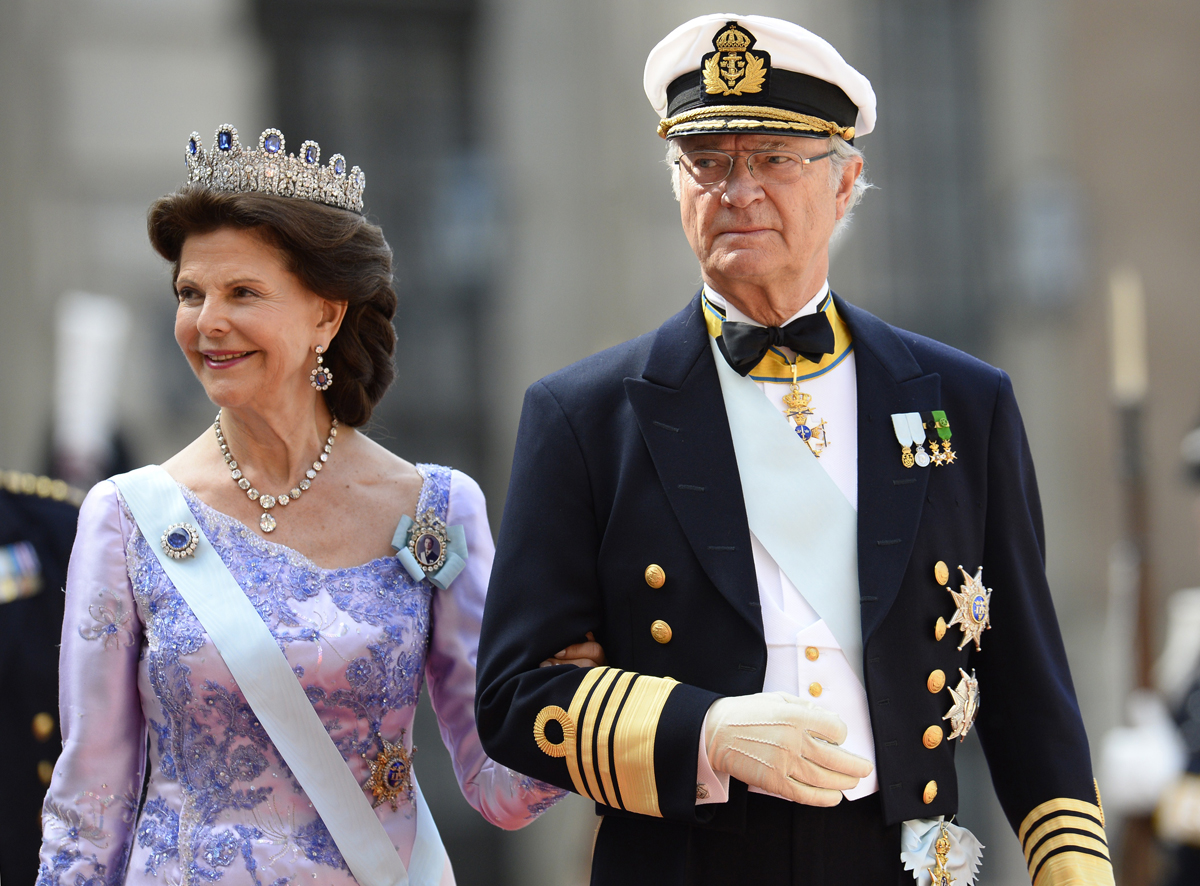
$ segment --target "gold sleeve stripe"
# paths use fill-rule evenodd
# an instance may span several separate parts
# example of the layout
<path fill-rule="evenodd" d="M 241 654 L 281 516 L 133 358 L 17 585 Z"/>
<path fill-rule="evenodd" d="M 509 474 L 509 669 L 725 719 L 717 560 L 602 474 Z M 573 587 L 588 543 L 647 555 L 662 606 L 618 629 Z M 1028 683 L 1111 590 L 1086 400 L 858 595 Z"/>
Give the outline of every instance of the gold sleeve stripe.
<path fill-rule="evenodd" d="M 677 680 L 647 676 L 608 667 L 590 668 L 575 692 L 567 715 L 576 728 L 565 758 L 571 778 L 577 792 L 601 803 L 634 812 L 660 816 L 654 769 L 654 749 L 659 717 Z"/>
<path fill-rule="evenodd" d="M 1060 851 L 1067 852 L 1081 852 L 1106 859 L 1110 858 L 1107 846 L 1103 841 L 1088 836 L 1070 833 L 1062 833 L 1043 841 L 1034 853 L 1029 862 L 1031 877 L 1036 875 L 1045 862 Z"/>
<path fill-rule="evenodd" d="M 1022 845 L 1026 845 L 1026 837 L 1031 829 L 1050 816 L 1063 814 L 1088 817 L 1099 823 L 1101 819 L 1099 807 L 1089 802 L 1068 798 L 1056 798 L 1038 805 L 1026 816 L 1018 830 L 1018 838 Z"/>
<path fill-rule="evenodd" d="M 578 750 L 583 741 L 583 730 L 581 726 L 581 716 L 584 704 L 590 696 L 593 688 L 602 676 L 612 669 L 605 667 L 589 668 L 573 697 L 568 712 L 572 723 L 576 724 L 574 741 L 570 743 L 565 758 L 573 785 L 579 794 L 595 800 L 597 798 L 589 791 L 581 771 Z"/>
<path fill-rule="evenodd" d="M 612 728 L 623 707 L 628 692 L 637 675 L 631 672 L 622 672 L 616 680 L 597 730 L 595 740 L 599 774 L 601 783 L 609 804 L 619 808 L 623 808 L 612 770 Z"/>
<path fill-rule="evenodd" d="M 1049 857 L 1033 879 L 1034 886 L 1114 886 L 1115 882 L 1111 863 L 1108 859 L 1078 851 L 1068 851 Z"/>
<path fill-rule="evenodd" d="M 670 694 L 678 682 L 672 679 L 639 675 L 632 684 L 617 722 L 613 744 L 615 773 L 625 809 L 632 812 L 661 817 L 654 768 L 654 748 L 659 718 Z"/>
<path fill-rule="evenodd" d="M 1031 864 L 1031 858 L 1039 849 L 1043 841 L 1055 833 L 1064 832 L 1076 833 L 1094 838 L 1107 847 L 1105 831 L 1097 822 L 1082 816 L 1062 815 L 1046 820 L 1028 833 L 1024 848 L 1024 852 L 1027 865 Z"/>
<path fill-rule="evenodd" d="M 611 686 L 620 673 L 617 669 L 607 668 L 605 673 L 601 676 L 585 705 L 583 719 L 579 726 L 580 758 L 580 765 L 590 789 L 590 795 L 599 802 L 612 806 L 611 798 L 603 792 L 598 775 L 598 757 L 607 754 L 607 748 L 598 748 L 596 742 L 596 727 L 605 708 Z"/>

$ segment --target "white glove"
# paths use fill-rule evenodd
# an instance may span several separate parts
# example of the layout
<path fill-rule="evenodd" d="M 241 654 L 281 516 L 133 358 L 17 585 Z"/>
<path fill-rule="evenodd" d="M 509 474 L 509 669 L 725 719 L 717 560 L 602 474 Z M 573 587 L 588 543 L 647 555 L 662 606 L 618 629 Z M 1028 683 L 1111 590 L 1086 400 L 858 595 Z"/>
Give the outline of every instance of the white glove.
<path fill-rule="evenodd" d="M 718 699 L 709 709 L 706 721 L 705 745 L 709 761 L 714 770 L 724 772 L 745 783 L 798 803 L 816 806 L 835 806 L 842 800 L 842 791 L 849 790 L 873 770 L 870 762 L 839 747 L 847 735 L 847 727 L 837 715 L 809 702 L 781 691 Z"/>

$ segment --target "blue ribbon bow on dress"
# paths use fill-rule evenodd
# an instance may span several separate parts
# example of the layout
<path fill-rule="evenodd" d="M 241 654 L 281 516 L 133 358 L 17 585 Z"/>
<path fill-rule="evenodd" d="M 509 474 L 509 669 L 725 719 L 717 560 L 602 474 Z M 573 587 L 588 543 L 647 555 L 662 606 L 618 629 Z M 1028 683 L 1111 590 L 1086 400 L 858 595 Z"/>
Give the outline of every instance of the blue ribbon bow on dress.
<path fill-rule="evenodd" d="M 412 554 L 408 547 L 409 534 L 415 523 L 414 518 L 403 514 L 392 541 L 392 546 L 397 552 L 396 557 L 414 581 L 419 581 L 428 578 L 430 582 L 444 591 L 465 567 L 468 556 L 464 527 L 460 525 L 450 525 L 445 527 L 447 542 L 446 556 L 442 566 L 433 572 L 427 572 Z"/>

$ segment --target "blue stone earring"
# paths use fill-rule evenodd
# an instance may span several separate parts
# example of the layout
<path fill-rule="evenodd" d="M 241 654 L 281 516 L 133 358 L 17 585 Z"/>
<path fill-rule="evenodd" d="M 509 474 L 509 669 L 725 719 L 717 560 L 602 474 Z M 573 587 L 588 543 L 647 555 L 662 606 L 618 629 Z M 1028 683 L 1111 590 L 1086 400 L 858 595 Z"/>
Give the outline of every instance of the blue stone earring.
<path fill-rule="evenodd" d="M 310 383 L 312 387 L 319 391 L 325 391 L 332 385 L 333 377 L 331 370 L 324 366 L 322 355 L 326 349 L 322 346 L 315 347 L 317 365 L 310 374 Z"/>

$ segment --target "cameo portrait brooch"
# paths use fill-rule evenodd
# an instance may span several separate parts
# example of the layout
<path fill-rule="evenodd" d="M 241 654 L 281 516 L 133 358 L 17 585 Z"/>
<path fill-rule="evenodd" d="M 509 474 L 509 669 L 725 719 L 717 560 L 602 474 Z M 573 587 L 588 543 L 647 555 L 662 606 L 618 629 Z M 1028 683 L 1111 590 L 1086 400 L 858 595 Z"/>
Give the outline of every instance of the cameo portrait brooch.
<path fill-rule="evenodd" d="M 433 509 L 428 509 L 414 521 L 409 533 L 408 550 L 424 572 L 428 574 L 435 572 L 445 563 L 449 541 L 446 523 L 437 517 Z"/>
<path fill-rule="evenodd" d="M 415 520 L 407 515 L 403 516 L 393 538 L 392 545 L 403 568 L 414 582 L 427 580 L 437 588 L 446 589 L 465 567 L 469 555 L 464 527 L 459 524 L 449 525 L 430 507 Z"/>

